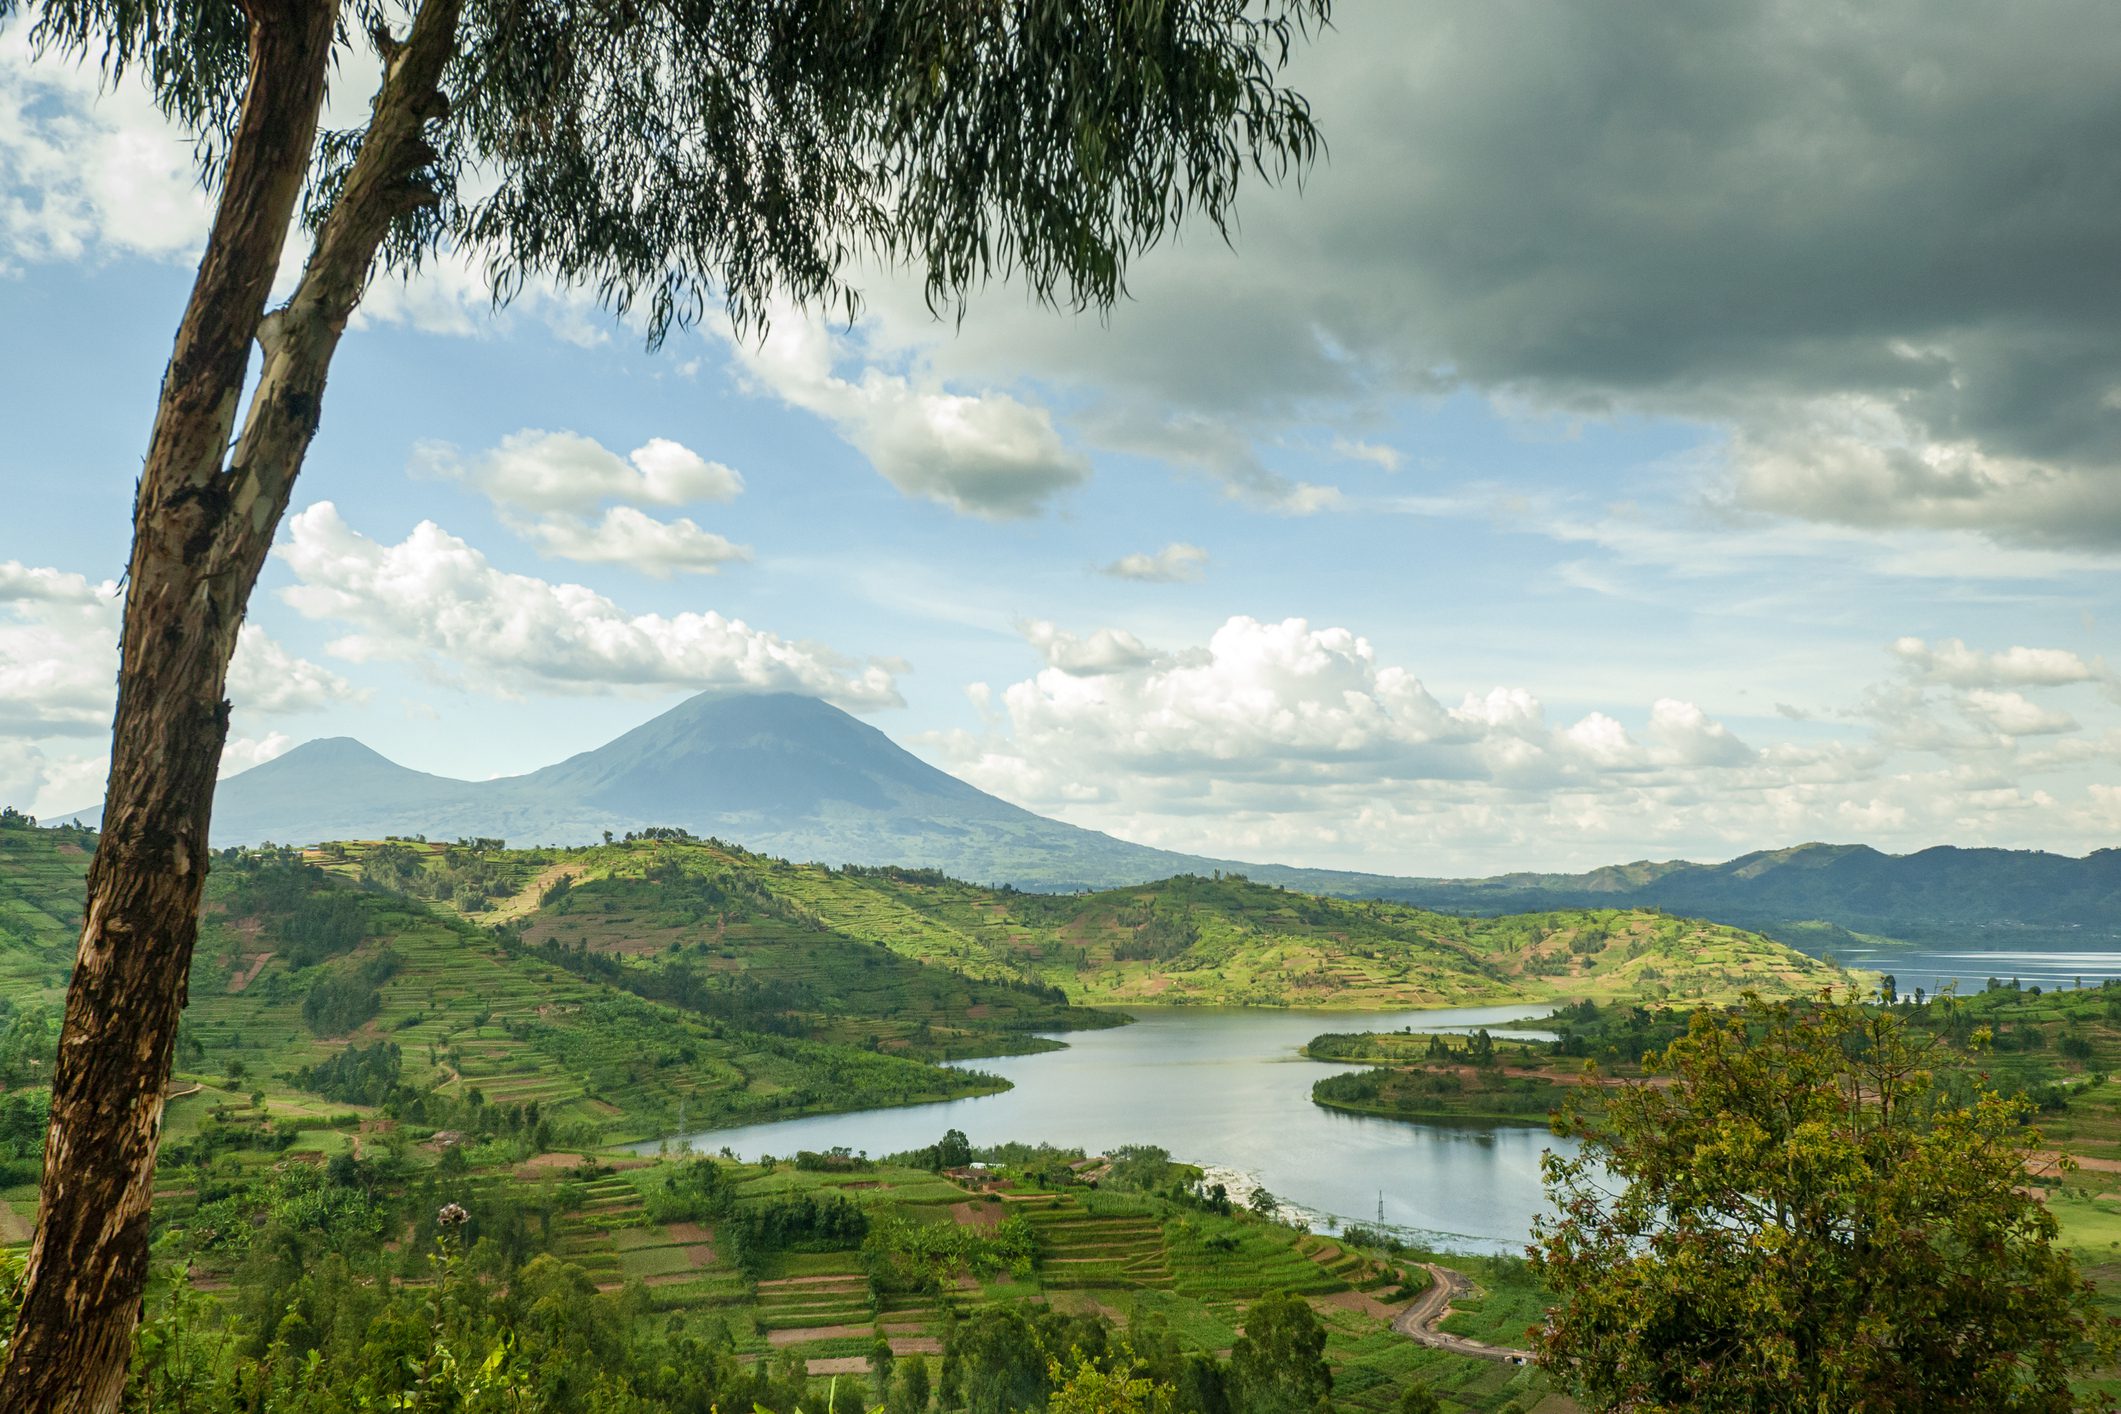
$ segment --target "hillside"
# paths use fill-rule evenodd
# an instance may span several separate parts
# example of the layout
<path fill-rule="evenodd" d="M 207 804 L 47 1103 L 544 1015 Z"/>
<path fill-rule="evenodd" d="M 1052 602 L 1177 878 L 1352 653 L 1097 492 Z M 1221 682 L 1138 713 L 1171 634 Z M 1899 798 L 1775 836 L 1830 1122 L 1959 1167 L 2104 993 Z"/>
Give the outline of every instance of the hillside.
<path fill-rule="evenodd" d="M 1484 879 L 1377 880 L 1377 895 L 1432 907 L 1492 913 L 1599 905 L 1650 906 L 1755 928 L 1804 946 L 1831 946 L 1840 932 L 1928 942 L 2016 941 L 2093 946 L 2121 939 L 2121 849 L 2100 850 L 2080 859 L 2038 851 L 1940 847 L 1898 857 L 1861 845 L 1814 844 L 1748 854 L 1721 864 L 1639 862 L 1575 875 L 1514 874 Z"/>
<path fill-rule="evenodd" d="M 817 699 L 785 694 L 721 696 L 702 694 L 606 744 L 526 775 L 481 782 L 460 781 L 410 770 L 346 737 L 313 741 L 219 783 L 212 826 L 216 846 L 409 836 L 502 838 L 519 845 L 585 844 L 612 834 L 665 825 L 741 841 L 755 850 L 801 859 L 942 868 L 956 876 L 1063 889 L 1140 881 L 1224 863 L 1144 847 L 1042 817 L 991 796 L 905 752 L 880 731 Z M 68 818 L 95 824 L 93 809 Z"/>
<path fill-rule="evenodd" d="M 588 969 L 573 969 L 460 913 L 320 869 L 279 851 L 220 858 L 210 876 L 177 1061 L 177 1082 L 295 1092 L 313 1114 L 360 1087 L 318 1077 L 320 1067 L 388 1071 L 375 1093 L 401 1088 L 421 1114 L 461 1120 L 479 1106 L 534 1104 L 560 1143 L 652 1138 L 680 1128 L 937 1099 L 992 1090 L 1002 1083 L 937 1061 L 1042 1047 L 1029 1033 L 1110 1024 L 1111 1017 L 1071 1008 L 1051 990 L 917 966 L 870 945 L 818 937 L 809 948 L 747 951 L 743 986 L 723 997 L 644 995 Z M 0 829 L 0 1021 L 50 1035 L 71 960 L 88 855 L 72 830 Z"/>
<path fill-rule="evenodd" d="M 1434 910 L 1488 914 L 1591 908 L 1658 909 L 1760 932 L 1814 954 L 1864 938 L 2096 947 L 2121 938 L 2121 849 L 2079 859 L 2033 851 L 1939 848 L 1897 857 L 1860 845 L 1810 844 L 1748 854 L 1721 864 L 1639 861 L 1576 874 L 1512 874 L 1487 878 L 1406 877 L 1237 862 L 1149 848 L 1032 814 L 924 763 L 876 729 L 819 700 L 791 695 L 700 695 L 600 747 L 519 777 L 472 783 L 410 770 L 347 738 L 313 741 L 219 784 L 213 825 L 217 845 L 420 836 L 576 846 L 656 827 L 674 827 L 797 861 L 935 869 L 956 878 L 1055 892 L 1129 886 L 1185 874 L 1234 873 L 1313 894 L 1389 900 Z"/>
<path fill-rule="evenodd" d="M 415 877 L 373 863 L 374 847 L 347 847 L 340 868 L 396 878 L 398 887 L 455 898 L 482 922 L 507 925 L 532 949 L 586 975 L 617 976 L 639 992 L 688 989 L 683 973 L 732 988 L 758 959 L 789 949 L 788 976 L 800 975 L 794 956 L 816 957 L 819 937 L 846 940 L 968 976 L 1048 988 L 1074 1002 L 1398 1008 L 1568 996 L 1624 997 L 1646 1001 L 1732 997 L 1747 986 L 1777 995 L 1809 993 L 1849 975 L 1754 934 L 1642 910 L 1591 908 L 1496 918 L 1447 916 L 1400 904 L 1308 896 L 1234 875 L 1183 875 L 1151 884 L 1078 895 L 1035 894 L 963 884 L 935 871 L 791 864 L 712 841 L 659 839 L 552 852 L 428 846 Z M 461 881 L 476 876 L 487 881 L 484 901 Z"/>

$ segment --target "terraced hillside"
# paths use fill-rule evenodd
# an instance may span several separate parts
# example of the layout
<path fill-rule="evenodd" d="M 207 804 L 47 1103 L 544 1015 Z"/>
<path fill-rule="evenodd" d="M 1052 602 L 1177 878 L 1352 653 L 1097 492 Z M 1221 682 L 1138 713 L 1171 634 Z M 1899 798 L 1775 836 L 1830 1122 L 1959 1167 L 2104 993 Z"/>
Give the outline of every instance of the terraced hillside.
<path fill-rule="evenodd" d="M 1043 1024 L 1013 993 L 1004 1011 L 966 979 L 1031 985 L 1055 1002 L 1315 1006 L 1380 1009 L 1561 997 L 1675 1002 L 1728 999 L 1749 988 L 1771 995 L 1807 994 L 1852 980 L 1845 971 L 1743 930 L 1668 916 L 1654 909 L 1575 909 L 1493 918 L 1456 917 L 1402 905 L 1314 897 L 1232 876 L 1182 876 L 1149 885 L 1078 895 L 1035 895 L 970 885 L 927 871 L 791 864 L 710 841 L 658 839 L 563 851 L 464 851 L 458 862 L 427 865 L 427 888 L 447 896 L 449 872 L 482 869 L 516 886 L 470 906 L 470 917 L 514 924 L 531 946 L 575 948 L 648 971 L 690 970 L 734 997 L 747 970 L 745 949 L 800 948 L 809 967 L 778 966 L 824 997 L 837 985 L 887 994 L 912 977 L 952 991 L 928 998 L 954 1026 L 1024 1030 Z M 852 982 L 839 966 L 849 942 L 930 966 L 925 973 L 901 972 L 874 955 Z"/>
<path fill-rule="evenodd" d="M 874 946 L 829 939 L 820 949 L 852 976 L 911 971 L 922 988 L 821 990 L 813 984 L 821 964 L 785 939 L 732 947 L 749 991 L 767 999 L 799 995 L 817 1003 L 816 1022 L 765 1005 L 720 1015 L 620 986 L 461 915 L 320 870 L 285 854 L 226 853 L 210 877 L 173 1086 L 270 1092 L 291 1111 L 306 1105 L 378 1106 L 388 1094 L 416 1097 L 429 1113 L 472 1124 L 481 1109 L 532 1107 L 553 1140 L 577 1144 L 654 1137 L 680 1128 L 983 1093 L 1001 1084 L 974 1071 L 936 1067 L 931 1058 L 1020 1048 L 1024 1028 L 1109 1023 L 1025 988 L 941 977 Z M 65 830 L 0 830 L 0 1006 L 18 1022 L 38 1021 L 49 1038 L 72 955 L 89 838 Z M 934 1044 L 917 1044 L 921 1026 L 952 1011 L 961 1018 Z M 868 1031 L 906 1034 L 898 1046 L 866 1045 Z"/>

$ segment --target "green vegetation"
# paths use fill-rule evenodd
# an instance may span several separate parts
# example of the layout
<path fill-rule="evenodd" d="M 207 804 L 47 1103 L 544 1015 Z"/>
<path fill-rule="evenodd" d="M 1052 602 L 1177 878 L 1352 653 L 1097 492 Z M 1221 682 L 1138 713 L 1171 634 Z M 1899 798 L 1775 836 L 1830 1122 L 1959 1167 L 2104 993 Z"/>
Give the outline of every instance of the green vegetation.
<path fill-rule="evenodd" d="M 2077 1408 L 2070 1381 L 2121 1351 L 2121 1327 L 2101 1314 L 2057 1236 L 2056 1218 L 2025 1185 L 2025 1101 L 1932 1083 L 1949 1043 L 1890 1007 L 1752 1003 L 1736 1013 L 1699 1012 L 1652 1064 L 1670 1083 L 1613 1089 L 1595 1117 L 1565 1121 L 1584 1142 L 1578 1154 L 1546 1156 L 1547 1189 L 1558 1215 L 1536 1226 L 1536 1265 L 1557 1298 L 1538 1340 L 1543 1363 L 1594 1409 L 1639 1406 L 1784 1410 L 1907 1408 L 2050 1410 Z"/>
<path fill-rule="evenodd" d="M 1864 846 L 1815 843 L 1749 854 L 1718 864 L 1643 861 L 1574 875 L 1514 874 L 1484 879 L 1393 879 L 1369 876 L 1313 884 L 1326 891 L 1364 893 L 1439 908 L 1486 913 L 1581 907 L 1655 907 L 1752 929 L 1809 951 L 1891 941 L 1999 947 L 2085 946 L 2121 937 L 2121 850 L 2098 850 L 2081 859 L 2032 850 L 1938 847 L 1899 857 Z"/>
<path fill-rule="evenodd" d="M 1320 1037 L 1313 1054 L 1494 1073 L 1599 1062 L 1611 1071 L 1677 1023 L 1646 978 L 1698 948 L 1708 966 L 1793 989 L 1812 965 L 1746 936 L 1626 912 L 1479 921 L 1311 899 L 1235 878 L 1197 879 L 1064 899 L 976 889 L 928 872 L 796 866 L 672 834 L 574 851 L 505 851 L 478 840 L 223 853 L 211 878 L 154 1206 L 158 1281 L 139 1343 L 143 1390 L 158 1403 L 325 1411 L 397 1396 L 422 1379 L 469 1409 L 688 1410 L 747 1398 L 778 1413 L 848 1400 L 910 1414 L 1018 1398 L 1048 1409 L 1311 1413 L 1320 1389 L 1341 1413 L 1561 1408 L 1539 1372 L 1432 1351 L 1390 1330 L 1389 1319 L 1427 1284 L 1421 1254 L 1378 1232 L 1306 1235 L 1199 1188 L 1200 1173 L 1148 1144 L 1098 1156 L 1022 1145 L 977 1152 L 957 1133 L 903 1157 L 808 1152 L 776 1164 L 619 1158 L 608 1146 L 684 1128 L 975 1092 L 998 1083 L 935 1060 L 1041 1044 L 1036 1033 L 1114 1020 L 1070 1000 L 1119 992 L 1263 998 L 1271 959 L 1314 958 L 1361 999 L 1472 1000 L 1526 989 L 1623 997 L 1565 1006 L 1558 1046 L 1400 1035 Z M 0 948 L 10 984 L 0 1035 L 0 1245 L 27 1239 L 58 990 L 72 942 L 84 836 L 26 830 L 0 834 L 11 927 Z M 2093 1094 L 2087 1072 L 2121 1056 L 2104 1004 L 2000 988 L 1960 1003 L 1959 1031 L 2032 1087 Z M 1550 1299 L 1523 1261 L 1450 1256 L 1476 1283 L 1445 1329 L 1519 1345 Z M 2054 1208 L 2089 1243 L 2121 1229 L 2097 1195 L 2069 1188 Z M 1300 968 L 1283 1002 L 1324 984 Z"/>
<path fill-rule="evenodd" d="M 1755 935 L 1642 910 L 1584 909 L 1499 918 L 1457 918 L 1400 905 L 1319 898 L 1231 876 L 1179 876 L 1156 884 L 1078 895 L 1042 895 L 964 884 L 930 870 L 799 865 L 662 830 L 654 836 L 571 850 L 506 851 L 483 846 L 389 846 L 393 865 L 373 878 L 422 897 L 450 892 L 446 879 L 468 871 L 485 882 L 487 905 L 468 916 L 506 931 L 517 947 L 580 975 L 756 1030 L 793 1017 L 818 1038 L 936 1057 L 1037 1046 L 1030 1032 L 1088 1023 L 1078 1004 L 1298 1005 L 1372 1009 L 1510 1000 L 1591 998 L 1673 1003 L 1734 999 L 1744 989 L 1791 996 L 1850 981 L 1850 974 Z M 330 868 L 365 877 L 375 845 L 333 848 Z"/>

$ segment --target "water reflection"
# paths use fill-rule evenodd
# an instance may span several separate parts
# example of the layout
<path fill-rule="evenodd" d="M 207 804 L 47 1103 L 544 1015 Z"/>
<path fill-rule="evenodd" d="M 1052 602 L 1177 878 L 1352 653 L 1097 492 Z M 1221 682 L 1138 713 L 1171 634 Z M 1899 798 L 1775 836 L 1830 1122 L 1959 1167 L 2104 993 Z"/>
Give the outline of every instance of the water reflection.
<path fill-rule="evenodd" d="M 731 1149 L 747 1158 L 843 1145 L 873 1155 L 916 1148 L 957 1127 L 976 1144 L 1042 1141 L 1100 1151 L 1135 1141 L 1160 1144 L 1181 1159 L 1243 1174 L 1319 1220 L 1384 1222 L 1437 1246 L 1461 1250 L 1519 1250 L 1542 1199 L 1538 1164 L 1543 1150 L 1568 1144 L 1539 1128 L 1420 1124 L 1339 1113 L 1312 1105 L 1308 1094 L 1315 1079 L 1355 1067 L 1307 1062 L 1297 1050 L 1320 1031 L 1490 1028 L 1493 1034 L 1545 1038 L 1537 1027 L 1504 1027 L 1537 1015 L 1521 1006 L 1378 1014 L 1132 1007 L 1136 1025 L 1067 1035 L 1065 1051 L 971 1062 L 1010 1080 L 1016 1088 L 1003 1094 L 913 1107 L 809 1118 L 696 1133 L 688 1140 L 704 1150 Z"/>

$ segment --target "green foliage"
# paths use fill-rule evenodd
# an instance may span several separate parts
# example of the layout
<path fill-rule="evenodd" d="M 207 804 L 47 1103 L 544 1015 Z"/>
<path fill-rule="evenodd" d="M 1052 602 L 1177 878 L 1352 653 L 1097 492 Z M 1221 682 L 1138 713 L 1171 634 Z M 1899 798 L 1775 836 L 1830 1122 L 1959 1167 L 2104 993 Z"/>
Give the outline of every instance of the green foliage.
<path fill-rule="evenodd" d="M 1333 1375 L 1324 1358 L 1326 1334 L 1308 1303 L 1293 1293 L 1279 1292 L 1254 1302 L 1245 1314 L 1244 1333 L 1233 1346 L 1230 1361 L 1230 1377 L 1236 1414 L 1310 1414 L 1332 1394 Z"/>
<path fill-rule="evenodd" d="M 732 1211 L 717 1227 L 718 1238 L 728 1247 L 737 1265 L 748 1273 L 756 1274 L 772 1256 L 783 1251 L 830 1250 L 860 1246 L 868 1233 L 871 1221 L 860 1206 L 837 1194 L 800 1193 L 794 1196 L 745 1205 Z"/>
<path fill-rule="evenodd" d="M 644 1213 L 653 1222 L 694 1221 L 714 1219 L 727 1213 L 734 1202 L 734 1189 L 721 1164 L 712 1158 L 692 1157 L 664 1167 L 658 1179 L 647 1187 L 644 1194 Z"/>
<path fill-rule="evenodd" d="M 985 1280 L 1006 1272 L 1021 1279 L 1029 1277 L 1038 1254 L 1037 1232 L 1020 1213 L 1001 1221 L 992 1232 L 952 1222 L 920 1223 L 892 1216 L 873 1223 L 862 1246 L 862 1261 L 873 1289 L 879 1293 L 937 1293 L 949 1288 L 961 1274 Z"/>
<path fill-rule="evenodd" d="M 397 971 L 398 958 L 386 950 L 353 967 L 341 966 L 323 971 L 311 985 L 302 1005 L 303 1022 L 318 1036 L 343 1035 L 376 1015 L 382 1008 L 380 985 Z"/>
<path fill-rule="evenodd" d="M 232 912 L 269 925 L 276 951 L 291 968 L 306 967 L 351 951 L 375 932 L 374 902 L 335 885 L 324 872 L 305 863 L 268 852 L 238 852 L 215 872 L 224 877 L 224 905 Z"/>
<path fill-rule="evenodd" d="M 379 1041 L 368 1045 L 349 1045 L 317 1065 L 303 1068 L 295 1074 L 295 1083 L 327 1098 L 343 1102 L 373 1106 L 382 1104 L 397 1086 L 402 1072 L 402 1052 L 397 1044 L 387 1041 Z"/>
<path fill-rule="evenodd" d="M 1536 1257 L 1556 1304 L 1538 1340 L 1542 1360 L 1591 1410 L 1652 1407 L 1759 1411 L 1845 1409 L 2069 1410 L 2078 1407 L 2070 1378 L 2116 1349 L 2115 1331 L 2054 1241 L 2057 1221 L 2028 1190 L 2021 1105 L 1986 1092 L 1960 1103 L 1931 1084 L 1936 1044 L 1892 1012 L 1839 1004 L 1799 1008 L 1755 1002 L 1738 1015 L 1703 1013 L 1652 1064 L 1671 1084 L 1627 1086 L 1610 1094 L 1597 1121 L 1568 1121 L 1584 1142 L 1577 1155 L 1546 1157 L 1548 1192 L 1559 1214 L 1538 1226 Z"/>

